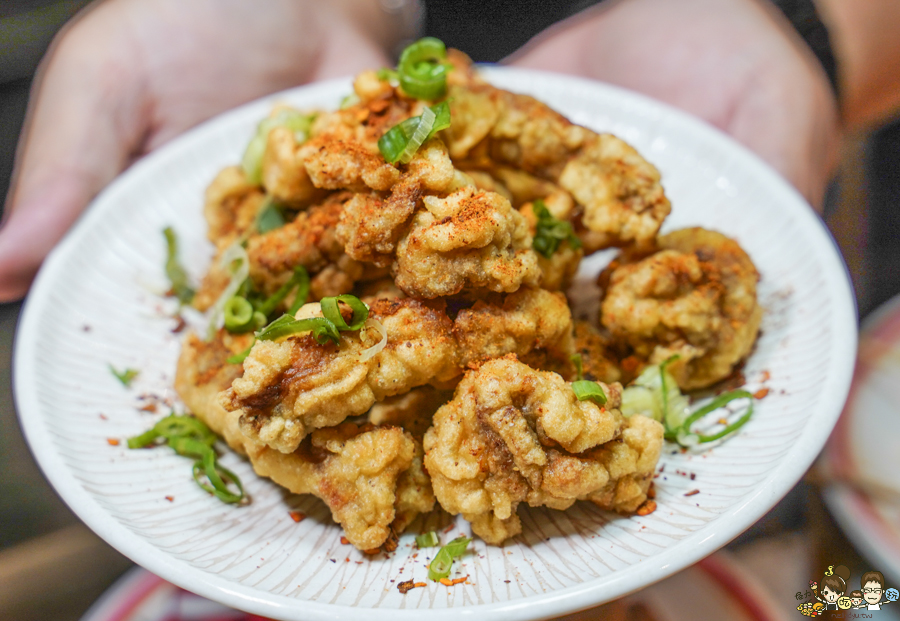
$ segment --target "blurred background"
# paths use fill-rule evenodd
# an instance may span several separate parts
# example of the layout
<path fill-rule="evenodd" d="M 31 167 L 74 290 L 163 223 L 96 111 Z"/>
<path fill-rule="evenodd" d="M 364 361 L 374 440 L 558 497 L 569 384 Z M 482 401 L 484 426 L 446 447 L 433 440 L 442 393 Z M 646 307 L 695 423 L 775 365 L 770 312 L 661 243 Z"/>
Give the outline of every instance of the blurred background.
<path fill-rule="evenodd" d="M 11 354 L 20 304 L 0 304 L 0 620 L 77 620 L 132 564 L 83 526 L 49 487 L 27 449 L 17 423 L 11 389 Z M 900 290 L 900 142 L 900 123 L 891 123 L 863 135 L 847 137 L 840 170 L 828 194 L 825 218 L 847 261 L 854 284 L 861 319 Z M 849 543 L 824 506 L 816 473 L 809 474 L 771 513 L 729 546 L 727 554 L 751 566 L 770 567 L 779 554 L 794 559 L 779 571 L 800 573 L 800 582 L 777 583 L 792 579 L 770 570 L 766 586 L 791 596 L 821 564 L 839 553 L 841 562 L 868 567 L 869 560 Z M 6 195 L 34 74 L 56 31 L 89 2 L 85 0 L 1 0 L 0 5 L 0 193 Z M 426 33 L 468 53 L 476 62 L 495 62 L 514 51 L 543 28 L 588 6 L 593 1 L 533 0 L 457 0 L 427 3 Z"/>

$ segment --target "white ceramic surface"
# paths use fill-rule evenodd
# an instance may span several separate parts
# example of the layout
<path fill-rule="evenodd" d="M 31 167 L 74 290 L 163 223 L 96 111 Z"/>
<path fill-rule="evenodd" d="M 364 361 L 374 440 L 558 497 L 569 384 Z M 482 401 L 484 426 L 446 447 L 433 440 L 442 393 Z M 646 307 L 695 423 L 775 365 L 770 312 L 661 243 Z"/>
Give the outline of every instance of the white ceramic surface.
<path fill-rule="evenodd" d="M 825 498 L 830 509 L 855 546 L 875 565 L 872 569 L 883 572 L 893 585 L 900 581 L 900 456 L 900 295 L 886 303 L 866 319 L 861 332 L 857 366 L 848 402 L 826 450 L 824 462 L 835 482 L 826 489 Z"/>
<path fill-rule="evenodd" d="M 761 270 L 760 300 L 766 311 L 759 341 L 744 371 L 750 389 L 770 388 L 750 423 L 734 438 L 702 456 L 666 451 L 664 472 L 657 480 L 659 510 L 645 517 L 622 518 L 582 502 L 566 512 L 520 508 L 525 533 L 498 549 L 476 542 L 457 570 L 472 583 L 448 588 L 432 584 L 401 596 L 395 582 L 425 578 L 424 558 L 410 558 L 411 535 L 405 535 L 395 556 L 371 560 L 339 542 L 341 533 L 318 500 L 288 496 L 273 484 L 255 477 L 248 464 L 230 453 L 223 462 L 241 476 L 254 500 L 248 508 L 226 506 L 197 489 L 186 461 L 165 450 L 131 451 L 106 441 L 143 432 L 156 418 L 137 409 L 141 392 L 172 394 L 170 385 L 178 349 L 170 303 L 153 294 L 164 289 L 162 228 L 172 224 L 181 236 L 183 259 L 193 277 L 201 276 L 211 256 L 201 212 L 203 190 L 219 169 L 237 161 L 256 124 L 277 100 L 303 107 L 334 107 L 349 90 L 349 81 L 329 82 L 289 91 L 229 112 L 191 131 L 141 161 L 110 185 L 47 260 L 26 302 L 15 349 L 15 391 L 23 428 L 37 459 L 60 495 L 88 525 L 123 553 L 170 582 L 236 608 L 286 620 L 356 618 L 363 610 L 371 621 L 421 618 L 421 608 L 429 608 L 428 619 L 540 619 L 594 606 L 660 580 L 712 553 L 755 522 L 800 478 L 824 444 L 846 398 L 856 347 L 855 311 L 846 272 L 826 229 L 794 190 L 750 153 L 699 121 L 646 98 L 597 83 L 549 74 L 494 68 L 486 73 L 499 86 L 536 95 L 574 120 L 596 130 L 613 132 L 632 144 L 661 170 L 674 209 L 664 230 L 702 224 L 737 238 Z M 109 373 L 107 363 L 142 370 L 131 391 L 124 388 Z M 608 254 L 583 262 L 579 291 L 586 291 Z M 294 508 L 309 516 L 297 525 L 287 513 Z"/>

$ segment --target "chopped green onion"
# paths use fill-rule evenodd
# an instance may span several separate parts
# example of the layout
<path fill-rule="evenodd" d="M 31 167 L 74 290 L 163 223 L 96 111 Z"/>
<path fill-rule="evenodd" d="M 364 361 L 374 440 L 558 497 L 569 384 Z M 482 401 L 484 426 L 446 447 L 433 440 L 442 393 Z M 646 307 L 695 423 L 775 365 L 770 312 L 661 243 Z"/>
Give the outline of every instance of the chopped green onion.
<path fill-rule="evenodd" d="M 345 294 L 334 297 L 326 297 L 321 300 L 320 304 L 323 316 L 334 324 L 339 331 L 355 331 L 361 329 L 368 317 L 368 308 L 360 299 L 355 296 L 349 294 Z M 340 302 L 347 304 L 352 309 L 351 323 L 347 324 L 340 312 L 338 304 Z"/>
<path fill-rule="evenodd" d="M 284 337 L 303 332 L 312 332 L 317 342 L 323 344 L 330 341 L 336 344 L 341 340 L 337 327 L 329 320 L 323 317 L 316 317 L 297 320 L 293 316 L 285 314 L 267 326 L 256 335 L 258 340 L 276 340 Z"/>
<path fill-rule="evenodd" d="M 271 197 L 267 197 L 264 203 L 260 208 L 256 216 L 254 229 L 259 233 L 264 234 L 282 227 L 286 222 L 282 211 L 277 204 Z"/>
<path fill-rule="evenodd" d="M 607 398 L 601 386 L 598 382 L 587 380 L 579 380 L 572 383 L 572 389 L 576 397 L 581 401 L 589 399 L 601 406 L 606 404 Z"/>
<path fill-rule="evenodd" d="M 446 48 L 443 42 L 433 37 L 425 37 L 405 48 L 399 59 L 397 74 L 401 88 L 410 96 L 420 99 L 434 100 L 441 97 L 446 93 L 447 85 L 447 73 L 452 69 L 452 65 L 446 61 L 447 55 Z"/>
<path fill-rule="evenodd" d="M 383 81 L 393 81 L 395 82 L 399 80 L 399 76 L 397 71 L 389 68 L 381 68 L 376 73 L 378 80 Z"/>
<path fill-rule="evenodd" d="M 463 554 L 472 539 L 465 537 L 459 537 L 442 547 L 434 557 L 429 565 L 428 578 L 436 582 L 449 576 L 452 566 L 453 560 Z"/>
<path fill-rule="evenodd" d="M 217 456 L 213 447 L 218 437 L 201 421 L 192 417 L 172 414 L 157 422 L 155 426 L 146 432 L 128 439 L 127 444 L 129 448 L 134 449 L 155 445 L 161 437 L 179 455 L 195 459 L 193 467 L 193 477 L 200 487 L 226 503 L 235 504 L 244 500 L 244 490 L 238 477 L 232 472 L 217 463 Z M 229 481 L 238 489 L 238 493 L 232 492 L 228 487 Z M 209 484 L 200 479 L 204 474 Z"/>
<path fill-rule="evenodd" d="M 574 365 L 576 369 L 576 380 L 583 380 L 583 362 L 581 354 L 573 354 L 570 358 Z"/>
<path fill-rule="evenodd" d="M 302 266 L 295 266 L 294 273 L 291 278 L 267 299 L 257 306 L 257 310 L 267 317 L 268 317 L 296 286 L 297 290 L 294 301 L 287 314 L 293 315 L 305 303 L 309 293 L 310 283 L 310 278 L 306 269 Z"/>
<path fill-rule="evenodd" d="M 228 283 L 212 307 L 207 334 L 207 341 L 211 341 L 218 329 L 224 326 L 224 308 L 230 299 L 236 295 L 243 286 L 249 275 L 249 258 L 246 251 L 240 243 L 235 242 L 226 248 L 222 253 L 219 263 L 221 268 L 226 268 L 232 272 Z"/>
<path fill-rule="evenodd" d="M 244 489 L 238 477 L 231 471 L 217 463 L 216 455 L 212 449 L 208 449 L 201 460 L 195 461 L 192 470 L 194 480 L 203 490 L 214 495 L 222 501 L 229 504 L 238 504 L 244 497 Z M 236 494 L 228 489 L 227 482 L 233 483 L 240 493 Z M 205 484 L 200 477 L 204 474 L 211 485 Z"/>
<path fill-rule="evenodd" d="M 432 107 L 426 108 L 420 116 L 412 117 L 403 121 L 386 132 L 378 141 L 378 147 L 385 160 L 393 164 L 398 163 L 408 163 L 421 145 L 440 131 L 449 127 L 451 122 L 450 108 L 448 102 L 442 102 Z"/>
<path fill-rule="evenodd" d="M 418 549 L 430 548 L 439 545 L 439 539 L 435 531 L 430 531 L 416 536 L 415 539 Z"/>
<path fill-rule="evenodd" d="M 733 423 L 728 425 L 718 433 L 710 435 L 695 433 L 700 443 L 705 443 L 714 441 L 726 436 L 738 429 L 748 422 L 753 412 L 753 395 L 747 391 L 743 390 L 734 390 L 716 397 L 713 401 L 693 412 L 685 421 L 682 427 L 683 432 L 687 433 L 691 433 L 690 428 L 692 424 L 712 412 L 726 405 L 734 400 L 741 399 L 750 399 L 750 403 L 746 413 Z"/>
<path fill-rule="evenodd" d="M 245 350 L 226 359 L 227 364 L 242 364 L 249 354 L 252 348 L 255 343 L 256 339 L 245 349 Z"/>
<path fill-rule="evenodd" d="M 163 231 L 167 246 L 167 256 L 165 264 L 165 272 L 171 284 L 171 290 L 182 304 L 188 304 L 192 301 L 195 294 L 195 290 L 189 286 L 187 274 L 183 267 L 178 260 L 178 247 L 176 235 L 172 227 L 166 227 Z"/>
<path fill-rule="evenodd" d="M 258 125 L 256 133 L 247 146 L 242 159 L 242 168 L 249 183 L 256 185 L 260 185 L 262 181 L 262 162 L 270 131 L 277 127 L 286 127 L 294 133 L 295 140 L 299 143 L 306 142 L 315 115 L 307 115 L 291 109 L 282 109 L 274 116 L 262 120 Z"/>
<path fill-rule="evenodd" d="M 113 375 L 126 387 L 130 387 L 131 382 L 140 374 L 138 370 L 127 368 L 121 371 L 116 370 L 110 363 L 109 368 Z"/>
<path fill-rule="evenodd" d="M 581 247 L 581 241 L 575 234 L 571 222 L 555 219 L 542 200 L 538 199 L 534 201 L 532 209 L 537 219 L 537 224 L 532 246 L 536 252 L 549 259 L 557 250 L 563 241 L 567 242 L 572 249 L 577 249 Z"/>
<path fill-rule="evenodd" d="M 261 316 L 263 324 L 266 322 L 265 315 L 255 313 L 253 306 L 246 298 L 239 296 L 234 296 L 224 305 L 224 326 L 230 332 L 234 333 L 245 332 L 262 327 L 256 324 Z"/>
<path fill-rule="evenodd" d="M 660 364 L 647 367 L 630 387 L 623 390 L 621 410 L 626 417 L 636 414 L 647 415 L 663 423 L 665 432 L 665 438 L 687 448 L 721 439 L 733 433 L 748 422 L 753 412 L 752 394 L 744 390 L 736 390 L 720 395 L 704 406 L 692 412 L 687 398 L 680 391 L 671 374 L 665 368 L 679 357 L 675 355 Z M 714 411 L 737 399 L 752 399 L 747 410 L 737 421 L 727 425 L 720 431 L 714 434 L 707 435 L 690 430 L 692 425 Z"/>

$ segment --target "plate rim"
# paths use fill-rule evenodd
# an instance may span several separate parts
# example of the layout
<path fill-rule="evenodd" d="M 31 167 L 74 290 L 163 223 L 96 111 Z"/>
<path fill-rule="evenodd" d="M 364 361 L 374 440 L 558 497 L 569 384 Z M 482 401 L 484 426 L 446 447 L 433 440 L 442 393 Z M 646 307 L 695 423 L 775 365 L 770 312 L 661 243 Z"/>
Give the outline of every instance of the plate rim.
<path fill-rule="evenodd" d="M 95 532 L 128 557 L 168 581 L 203 596 L 255 614 L 299 619 L 298 606 L 304 619 L 352 619 L 360 608 L 268 594 L 261 599 L 260 591 L 193 568 L 185 561 L 165 554 L 129 530 L 98 504 L 69 473 L 59 454 L 54 451 L 37 397 L 26 379 L 37 371 L 27 353 L 28 345 L 35 342 L 40 328 L 36 321 L 56 273 L 79 242 L 106 210 L 96 207 L 177 153 L 205 140 L 217 125 L 300 92 L 308 95 L 318 89 L 325 91 L 351 83 L 347 77 L 284 90 L 239 106 L 199 124 L 138 161 L 101 191 L 67 234 L 46 259 L 26 299 L 17 330 L 13 354 L 13 391 L 21 427 L 31 450 L 46 477 L 70 508 Z M 759 519 L 793 487 L 819 454 L 842 409 L 836 407 L 817 421 L 828 424 L 808 426 L 782 459 L 782 465 L 765 477 L 756 492 L 720 515 L 734 525 L 726 529 L 703 528 L 682 538 L 679 543 L 620 572 L 557 590 L 509 601 L 472 606 L 428 609 L 437 621 L 475 615 L 517 620 L 538 619 L 579 611 L 644 588 L 696 562 L 728 543 Z M 844 403 L 849 390 L 856 349 L 856 307 L 847 269 L 842 261 L 834 239 L 800 194 L 757 156 L 714 127 L 674 107 L 620 87 L 563 74 L 503 67 L 482 68 L 484 76 L 501 86 L 505 76 L 534 79 L 598 92 L 634 107 L 649 110 L 734 154 L 737 165 L 765 183 L 768 190 L 790 207 L 800 226 L 817 230 L 809 242 L 822 249 L 830 264 L 822 268 L 831 274 L 844 274 L 834 285 L 845 293 L 834 297 L 833 326 L 853 327 L 846 339 L 835 333 L 832 364 L 828 370 L 837 379 L 826 389 L 827 402 Z M 421 609 L 366 608 L 374 620 L 391 621 L 420 614 Z M 629 585 L 632 572 L 642 575 L 639 586 Z"/>

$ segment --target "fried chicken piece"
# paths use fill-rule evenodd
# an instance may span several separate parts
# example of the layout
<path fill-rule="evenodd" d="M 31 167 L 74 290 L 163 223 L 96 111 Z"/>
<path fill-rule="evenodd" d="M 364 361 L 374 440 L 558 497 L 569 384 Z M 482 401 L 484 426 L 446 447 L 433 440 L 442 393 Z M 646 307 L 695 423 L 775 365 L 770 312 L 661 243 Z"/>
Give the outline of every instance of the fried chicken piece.
<path fill-rule="evenodd" d="M 553 293 L 540 289 L 523 289 L 506 296 L 494 296 L 485 300 L 479 300 L 472 307 L 459 311 L 454 323 L 454 332 L 467 361 L 477 361 L 513 353 L 521 358 L 537 353 L 550 359 L 567 362 L 574 352 L 573 327 L 571 312 L 564 296 L 560 293 Z"/>
<path fill-rule="evenodd" d="M 207 188 L 205 194 L 204 215 L 208 225 L 208 239 L 220 250 L 230 244 L 250 230 L 254 223 L 257 214 L 266 196 L 255 186 L 248 182 L 242 170 L 235 165 L 221 170 Z"/>
<path fill-rule="evenodd" d="M 416 437 L 394 426 L 374 427 L 370 424 L 362 428 L 349 424 L 313 432 L 294 453 L 285 454 L 254 443 L 240 431 L 239 416 L 224 409 L 215 397 L 242 374 L 242 364 L 228 364 L 227 358 L 245 349 L 252 341 L 252 334 L 232 335 L 221 329 L 211 341 L 205 342 L 190 333 L 184 341 L 176 372 L 175 388 L 188 409 L 226 440 L 232 449 L 248 456 L 256 472 L 297 493 L 311 493 L 322 499 L 329 507 L 335 520 L 343 525 L 348 539 L 359 549 L 368 550 L 380 547 L 392 532 L 401 533 L 417 515 L 433 508 L 434 498 L 430 483 L 422 465 L 421 438 L 439 404 L 430 405 L 426 420 L 417 425 L 422 428 Z M 402 407 L 393 411 L 398 420 Z"/>
<path fill-rule="evenodd" d="M 667 367 L 683 390 L 707 387 L 727 377 L 736 365 L 749 354 L 758 333 L 762 311 L 756 300 L 756 286 L 759 276 L 751 260 L 735 241 L 719 233 L 698 228 L 675 231 L 658 239 L 660 251 L 636 262 L 624 262 L 611 272 L 607 289 L 601 307 L 601 324 L 609 330 L 614 340 L 624 345 L 634 356 L 651 364 L 659 363 L 677 354 L 679 358 Z"/>
<path fill-rule="evenodd" d="M 583 211 L 582 240 L 588 253 L 607 247 L 632 245 L 649 246 L 671 208 L 661 185 L 658 171 L 625 142 L 609 134 L 598 134 L 574 124 L 544 104 L 529 96 L 510 93 L 478 81 L 463 79 L 448 88 L 454 122 L 446 134 L 451 155 L 461 168 L 491 169 L 499 163 L 510 165 L 523 172 L 557 184 L 573 196 Z M 509 180 L 498 177 L 515 197 L 516 191 Z"/>
<path fill-rule="evenodd" d="M 358 194 L 347 205 L 337 230 L 338 236 L 344 245 L 347 254 L 357 260 L 375 263 L 380 266 L 390 265 L 399 239 L 405 230 L 405 226 L 415 210 L 425 191 L 444 192 L 454 181 L 454 169 L 444 144 L 439 138 L 432 138 L 420 148 L 399 177 L 399 181 L 391 188 L 391 194 L 384 199 L 376 194 Z"/>
<path fill-rule="evenodd" d="M 492 349 L 500 355 L 511 352 L 524 356 L 540 346 L 567 358 L 571 355 L 571 317 L 561 297 L 539 289 L 520 292 L 505 311 L 502 301 L 495 310 L 479 305 L 459 312 L 454 323 L 447 314 L 445 302 L 424 302 L 413 298 L 375 301 L 370 307 L 370 318 L 380 321 L 388 338 L 383 349 L 365 361 L 361 353 L 377 344 L 382 336 L 374 329 L 341 333 L 340 344 L 319 344 L 311 335 L 293 336 L 279 342 L 257 341 L 244 363 L 244 374 L 219 396 L 227 411 L 238 411 L 242 432 L 254 441 L 287 453 L 295 450 L 303 438 L 315 429 L 336 425 L 348 417 L 364 414 L 374 403 L 423 385 L 450 388 L 468 364 L 490 353 L 483 344 L 493 338 Z M 526 313 L 545 313 L 551 305 L 561 306 L 553 317 L 526 318 Z M 302 307 L 297 317 L 319 315 L 318 305 L 312 304 Z"/>
<path fill-rule="evenodd" d="M 359 427 L 350 422 L 334 427 L 316 430 L 302 442 L 296 451 L 286 454 L 261 445 L 248 444 L 248 456 L 257 474 L 271 479 L 294 493 L 315 495 L 327 504 L 335 521 L 341 525 L 348 540 L 360 550 L 369 551 L 379 548 L 394 533 L 400 533 L 419 513 L 431 511 L 435 500 L 428 478 L 422 467 L 422 448 L 409 433 L 397 427 Z"/>
<path fill-rule="evenodd" d="M 295 267 L 302 266 L 311 274 L 311 292 L 314 299 L 350 292 L 355 282 L 366 277 L 366 267 L 347 256 L 335 236 L 335 227 L 343 210 L 345 202 L 352 197 L 347 193 L 338 193 L 329 197 L 326 202 L 299 214 L 294 221 L 265 234 L 251 237 L 248 242 L 247 249 L 250 265 L 250 277 L 256 289 L 267 295 L 272 294 L 292 276 Z"/>
<path fill-rule="evenodd" d="M 607 247 L 633 244 L 642 247 L 651 246 L 661 224 L 672 209 L 662 187 L 658 170 L 629 145 L 617 137 L 607 134 L 600 134 L 592 137 L 566 165 L 558 180 L 561 187 L 570 192 L 583 209 L 583 230 L 580 235 L 587 253 Z"/>
<path fill-rule="evenodd" d="M 536 254 L 531 247 L 532 239 L 525 220 L 504 197 L 496 193 L 477 190 L 465 185 L 445 198 L 426 196 L 422 199 L 426 209 L 416 212 L 409 230 L 398 243 L 393 272 L 398 287 L 408 295 L 429 298 L 453 295 L 465 290 L 483 289 L 499 292 L 512 292 L 523 286 L 538 286 L 540 275 Z"/>
<path fill-rule="evenodd" d="M 430 386 L 417 387 L 404 394 L 388 398 L 372 406 L 368 413 L 368 422 L 377 425 L 389 425 L 398 426 L 412 434 L 414 438 L 421 441 L 427 429 L 431 426 L 433 415 L 438 409 L 452 398 L 452 390 L 440 390 Z"/>
<path fill-rule="evenodd" d="M 475 371 L 468 372 L 456 390 L 454 398 L 435 414 L 433 427 L 424 435 L 425 461 L 439 504 L 451 514 L 461 514 L 472 523 L 473 532 L 494 546 L 522 531 L 516 511 L 519 502 L 565 510 L 577 500 L 593 500 L 605 508 L 626 512 L 634 511 L 645 498 L 662 447 L 663 431 L 661 424 L 638 415 L 626 420 L 617 409 L 621 398 L 621 384 L 601 385 L 609 401 L 603 406 L 576 398 L 570 386 L 556 373 L 536 371 L 509 356 L 488 361 Z"/>
<path fill-rule="evenodd" d="M 282 203 L 296 207 L 304 207 L 322 194 L 314 185 L 304 164 L 303 144 L 297 142 L 293 131 L 286 127 L 277 127 L 269 131 L 261 166 L 262 182 L 267 194 Z"/>
<path fill-rule="evenodd" d="M 575 347 L 577 354 L 581 356 L 584 379 L 609 383 L 621 381 L 621 372 L 615 362 L 615 358 L 610 349 L 610 344 L 608 336 L 601 332 L 586 321 L 576 319 L 574 323 Z"/>
<path fill-rule="evenodd" d="M 245 454 L 244 437 L 235 418 L 230 416 L 219 403 L 217 397 L 219 392 L 228 388 L 242 373 L 242 366 L 238 364 L 229 364 L 226 359 L 245 350 L 253 341 L 253 334 L 231 334 L 221 328 L 210 341 L 206 342 L 193 333 L 188 334 L 182 344 L 182 349 L 177 363 L 174 386 L 177 393 L 189 410 L 217 434 L 223 437 L 233 450 Z"/>

